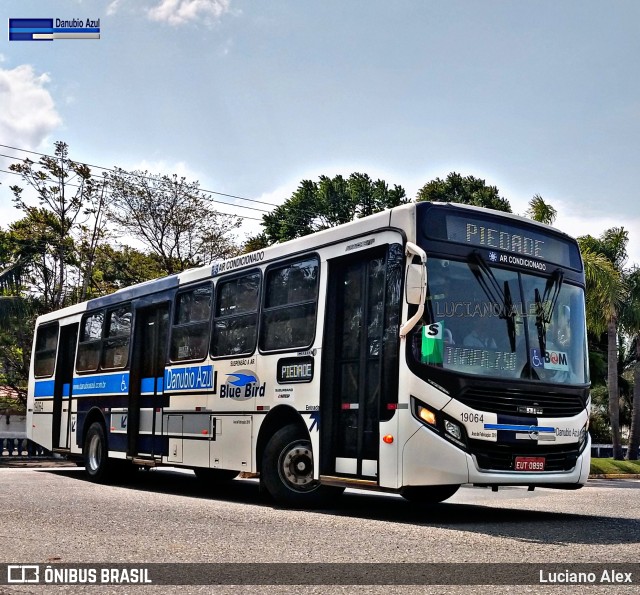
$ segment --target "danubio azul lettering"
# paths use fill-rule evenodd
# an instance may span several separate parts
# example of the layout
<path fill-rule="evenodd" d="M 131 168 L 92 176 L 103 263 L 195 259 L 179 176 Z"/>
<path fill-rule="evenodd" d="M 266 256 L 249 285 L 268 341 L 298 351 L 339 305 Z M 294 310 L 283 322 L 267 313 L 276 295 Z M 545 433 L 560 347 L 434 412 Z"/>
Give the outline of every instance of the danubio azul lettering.
<path fill-rule="evenodd" d="M 89 19 L 91 18 L 83 19 L 77 19 L 65 20 L 57 18 L 55 20 L 55 29 L 76 29 L 93 28 L 100 29 L 100 19 Z"/>
<path fill-rule="evenodd" d="M 84 20 L 82 19 L 63 20 L 56 17 L 55 22 L 55 28 L 84 28 Z"/>
<path fill-rule="evenodd" d="M 213 388 L 213 365 L 205 365 L 199 366 L 165 369 L 164 386 L 165 391 L 178 391 L 208 389 Z"/>

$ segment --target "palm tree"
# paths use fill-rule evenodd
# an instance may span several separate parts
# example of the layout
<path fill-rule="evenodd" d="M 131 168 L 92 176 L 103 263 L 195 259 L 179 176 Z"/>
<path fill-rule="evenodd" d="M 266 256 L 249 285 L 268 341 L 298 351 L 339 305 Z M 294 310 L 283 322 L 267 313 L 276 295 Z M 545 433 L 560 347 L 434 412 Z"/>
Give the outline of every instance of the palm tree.
<path fill-rule="evenodd" d="M 625 276 L 628 288 L 628 297 L 621 314 L 621 320 L 625 329 L 633 338 L 631 348 L 635 350 L 634 365 L 634 383 L 631 422 L 631 426 L 627 456 L 628 460 L 637 460 L 640 443 L 640 267 L 636 266 Z"/>
<path fill-rule="evenodd" d="M 608 364 L 607 381 L 609 396 L 609 413 L 612 436 L 614 458 L 619 460 L 623 458 L 619 417 L 620 408 L 617 358 L 618 350 L 617 344 L 619 319 L 622 306 L 626 300 L 626 284 L 624 278 L 624 264 L 627 258 L 626 248 L 628 241 L 628 232 L 622 228 L 609 228 L 598 239 L 588 235 L 578 238 L 585 263 L 585 273 L 587 277 L 587 293 L 589 297 L 589 284 L 592 285 L 592 304 L 587 307 L 593 330 L 606 328 L 607 338 L 607 360 Z M 601 258 L 609 261 L 611 268 L 605 266 Z M 589 268 L 586 263 L 590 259 Z"/>
<path fill-rule="evenodd" d="M 552 226 L 557 216 L 557 211 L 553 206 L 545 202 L 540 194 L 535 194 L 529 203 L 529 208 L 526 212 L 525 215 L 534 220 Z"/>

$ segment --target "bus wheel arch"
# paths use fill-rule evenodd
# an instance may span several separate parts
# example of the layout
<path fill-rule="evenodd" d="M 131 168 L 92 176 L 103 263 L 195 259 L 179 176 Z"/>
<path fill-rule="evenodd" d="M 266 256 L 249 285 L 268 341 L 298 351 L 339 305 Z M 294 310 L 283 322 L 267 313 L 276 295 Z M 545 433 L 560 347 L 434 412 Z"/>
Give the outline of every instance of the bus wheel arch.
<path fill-rule="evenodd" d="M 309 436 L 306 426 L 302 417 L 296 410 L 287 405 L 278 405 L 268 413 L 260 427 L 256 448 L 256 462 L 258 472 L 262 472 L 262 465 L 264 452 L 267 445 L 271 438 L 281 429 L 289 425 L 293 425 L 299 428 L 299 431 Z"/>
<path fill-rule="evenodd" d="M 313 479 L 315 458 L 309 433 L 300 415 L 289 407 L 285 407 L 278 416 L 271 419 L 263 435 L 261 428 L 258 453 L 261 487 L 281 505 L 303 508 L 317 507 L 329 503 L 343 492 L 343 488 L 324 485 Z"/>
<path fill-rule="evenodd" d="M 90 480 L 96 482 L 101 482 L 105 481 L 109 478 L 111 467 L 108 457 L 108 441 L 105 421 L 101 411 L 94 409 L 87 416 L 83 429 L 83 457 L 85 465 L 85 472 Z"/>
<path fill-rule="evenodd" d="M 93 423 L 98 422 L 102 424 L 106 432 L 106 421 L 103 412 L 97 407 L 93 407 L 86 415 L 82 427 L 81 440 L 78 445 L 84 450 L 87 434 L 90 427 Z"/>

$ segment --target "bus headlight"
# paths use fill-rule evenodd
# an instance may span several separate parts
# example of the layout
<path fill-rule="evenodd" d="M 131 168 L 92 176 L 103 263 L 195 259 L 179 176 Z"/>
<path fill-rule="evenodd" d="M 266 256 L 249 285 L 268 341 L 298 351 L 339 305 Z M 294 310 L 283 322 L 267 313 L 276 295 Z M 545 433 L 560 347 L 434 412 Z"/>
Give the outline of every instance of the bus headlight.
<path fill-rule="evenodd" d="M 579 450 L 582 451 L 586 444 L 588 435 L 589 421 L 587 421 L 580 432 L 579 441 Z"/>
<path fill-rule="evenodd" d="M 436 427 L 437 421 L 436 414 L 432 411 L 426 407 L 418 404 L 417 409 L 417 415 L 419 419 L 429 425 Z"/>
<path fill-rule="evenodd" d="M 464 428 L 445 413 L 441 411 L 435 411 L 425 404 L 412 396 L 412 403 L 411 407 L 414 417 L 416 418 L 428 428 L 438 434 L 445 439 L 463 449 L 466 449 L 467 436 Z"/>
<path fill-rule="evenodd" d="M 459 425 L 447 419 L 444 420 L 444 425 L 446 433 L 458 440 L 462 440 L 462 431 Z"/>

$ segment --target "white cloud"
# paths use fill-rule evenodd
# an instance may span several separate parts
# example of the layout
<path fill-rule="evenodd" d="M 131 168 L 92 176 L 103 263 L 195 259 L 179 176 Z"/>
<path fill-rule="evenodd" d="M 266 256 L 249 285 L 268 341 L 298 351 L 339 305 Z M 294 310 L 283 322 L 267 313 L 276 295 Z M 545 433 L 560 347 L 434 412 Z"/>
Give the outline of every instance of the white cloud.
<path fill-rule="evenodd" d="M 229 11 L 230 0 L 160 0 L 158 4 L 148 10 L 148 15 L 150 19 L 160 22 L 165 22 L 173 26 L 177 26 L 202 20 L 208 23 L 217 21 L 221 16 Z"/>
<path fill-rule="evenodd" d="M 115 14 L 118 10 L 122 1 L 123 0 L 113 0 L 108 6 L 106 10 L 106 14 L 107 16 L 111 16 Z"/>
<path fill-rule="evenodd" d="M 579 215 L 574 212 L 568 213 L 559 206 L 557 219 L 554 223 L 554 227 L 574 237 L 589 235 L 596 237 L 600 237 L 606 230 L 615 227 L 623 227 L 629 232 L 629 242 L 627 246 L 628 259 L 625 266 L 640 265 L 640 239 L 635 231 L 640 229 L 640 219 L 627 218 L 623 220 L 618 216 L 607 217 L 599 216 L 588 217 Z"/>
<path fill-rule="evenodd" d="M 43 143 L 49 134 L 61 124 L 62 120 L 56 109 L 54 101 L 46 87 L 50 80 L 47 74 L 36 74 L 32 66 L 28 65 L 22 65 L 10 70 L 0 68 L 0 104 L 2 108 L 0 112 L 0 143 L 27 149 L 36 149 Z"/>
<path fill-rule="evenodd" d="M 0 69 L 0 140 L 0 144 L 30 150 L 36 150 L 46 143 L 48 137 L 62 122 L 50 93 L 46 87 L 50 80 L 48 74 L 37 74 L 30 65 L 22 65 L 12 69 Z M 18 179 L 15 175 L 0 173 L 0 225 L 15 220 L 20 213 L 12 207 L 9 186 L 16 183 Z M 15 160 L 0 158 L 0 170 L 6 170 Z M 2 149 L 3 153 L 8 154 L 12 152 L 8 149 Z M 20 159 L 24 158 L 26 154 L 20 153 Z"/>

